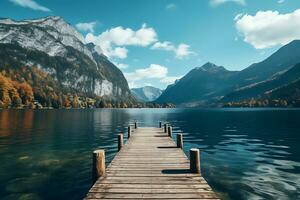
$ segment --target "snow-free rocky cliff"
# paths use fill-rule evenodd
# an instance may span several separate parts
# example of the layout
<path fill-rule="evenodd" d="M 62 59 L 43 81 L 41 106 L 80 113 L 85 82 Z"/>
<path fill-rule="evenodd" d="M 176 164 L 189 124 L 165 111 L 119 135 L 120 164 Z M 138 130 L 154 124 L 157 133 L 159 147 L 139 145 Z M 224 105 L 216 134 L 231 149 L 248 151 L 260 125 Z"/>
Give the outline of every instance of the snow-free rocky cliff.
<path fill-rule="evenodd" d="M 94 44 L 85 44 L 83 36 L 72 26 L 63 20 L 61 17 L 51 16 L 51 17 L 29 20 L 15 21 L 11 19 L 0 19 L 0 55 L 0 68 L 9 67 L 16 67 L 20 66 L 37 67 L 41 70 L 49 74 L 59 83 L 61 87 L 99 96 L 106 96 L 116 98 L 126 98 L 131 95 L 127 82 L 121 71 L 102 54 L 95 50 Z"/>

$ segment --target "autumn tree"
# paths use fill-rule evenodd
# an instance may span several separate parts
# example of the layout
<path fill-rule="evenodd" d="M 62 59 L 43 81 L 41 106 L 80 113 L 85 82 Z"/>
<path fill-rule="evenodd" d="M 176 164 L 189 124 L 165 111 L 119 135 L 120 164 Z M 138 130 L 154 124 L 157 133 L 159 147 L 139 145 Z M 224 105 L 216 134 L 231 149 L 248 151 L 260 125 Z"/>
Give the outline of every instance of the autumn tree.
<path fill-rule="evenodd" d="M 5 108 L 11 105 L 13 99 L 13 103 L 19 103 L 19 101 L 18 99 L 20 98 L 18 93 L 16 89 L 14 88 L 13 81 L 10 80 L 12 79 L 7 78 L 1 74 L 0 75 L 0 99 L 2 103 L 2 107 L 6 107 Z"/>
<path fill-rule="evenodd" d="M 27 105 L 28 104 L 34 100 L 34 96 L 32 88 L 28 83 L 24 82 L 22 83 L 15 83 L 15 87 L 16 87 L 20 97 L 23 104 Z"/>
<path fill-rule="evenodd" d="M 79 101 L 79 97 L 76 95 L 74 95 L 73 101 L 71 103 L 72 107 L 75 108 L 79 108 L 80 106 Z"/>
<path fill-rule="evenodd" d="M 71 103 L 68 96 L 67 95 L 63 95 L 62 99 L 63 97 L 63 107 L 69 108 L 70 106 L 71 108 Z"/>

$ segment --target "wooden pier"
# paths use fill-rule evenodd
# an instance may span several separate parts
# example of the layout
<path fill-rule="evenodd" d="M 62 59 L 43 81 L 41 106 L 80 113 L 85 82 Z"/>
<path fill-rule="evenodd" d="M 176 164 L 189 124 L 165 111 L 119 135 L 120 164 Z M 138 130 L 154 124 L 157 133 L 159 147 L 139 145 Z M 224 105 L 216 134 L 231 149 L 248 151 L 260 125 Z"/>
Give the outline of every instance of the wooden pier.
<path fill-rule="evenodd" d="M 190 149 L 190 156 L 191 160 L 189 160 L 182 150 L 183 143 L 181 134 L 177 134 L 177 142 L 175 143 L 170 136 L 172 136 L 172 129 L 166 126 L 160 128 L 146 127 L 138 127 L 135 122 L 134 128 L 129 126 L 128 131 L 129 141 L 123 146 L 123 135 L 118 136 L 118 141 L 119 151 L 113 160 L 107 168 L 103 164 L 105 159 L 104 150 L 95 151 L 93 155 L 93 175 L 95 182 L 86 196 L 85 200 L 98 199 L 203 199 L 220 199 L 212 190 L 200 173 L 200 157 L 198 149 Z"/>

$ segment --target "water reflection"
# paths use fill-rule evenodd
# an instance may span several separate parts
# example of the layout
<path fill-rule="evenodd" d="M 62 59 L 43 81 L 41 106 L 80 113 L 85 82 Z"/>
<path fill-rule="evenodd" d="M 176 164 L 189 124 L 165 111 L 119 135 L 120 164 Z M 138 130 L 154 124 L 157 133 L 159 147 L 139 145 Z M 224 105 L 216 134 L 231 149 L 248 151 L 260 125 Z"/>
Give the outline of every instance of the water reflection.
<path fill-rule="evenodd" d="M 294 110 L 264 110 L 210 109 L 204 110 L 198 109 L 100 109 L 96 110 L 58 110 L 38 111 L 24 110 L 0 111 L 0 199 L 81 199 L 87 191 L 91 184 L 91 150 L 101 148 L 106 150 L 108 164 L 117 151 L 117 133 L 126 131 L 127 125 L 137 120 L 141 126 L 157 126 L 159 121 L 168 121 L 172 123 L 174 133 L 184 133 L 184 149 L 186 154 L 191 147 L 201 148 L 201 165 L 202 173 L 215 190 L 220 192 L 225 199 L 300 199 L 300 135 L 298 134 L 300 127 L 298 120 L 300 116 L 300 111 Z"/>

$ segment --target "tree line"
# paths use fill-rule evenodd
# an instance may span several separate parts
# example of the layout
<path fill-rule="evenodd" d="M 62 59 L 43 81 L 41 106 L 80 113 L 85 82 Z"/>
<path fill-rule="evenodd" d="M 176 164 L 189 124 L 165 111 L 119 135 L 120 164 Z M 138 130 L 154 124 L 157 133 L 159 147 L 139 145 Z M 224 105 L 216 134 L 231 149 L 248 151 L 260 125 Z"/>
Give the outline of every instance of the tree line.
<path fill-rule="evenodd" d="M 44 72 L 35 68 L 22 68 L 18 70 L 3 70 L 0 73 L 0 108 L 27 108 L 31 109 L 52 108 L 58 109 L 61 108 L 139 108 L 148 107 L 152 108 L 171 107 L 176 107 L 172 104 L 142 103 L 131 99 L 127 101 L 109 97 L 101 97 L 93 95 L 88 96 L 86 94 L 74 91 L 65 91 L 61 88 Z"/>

